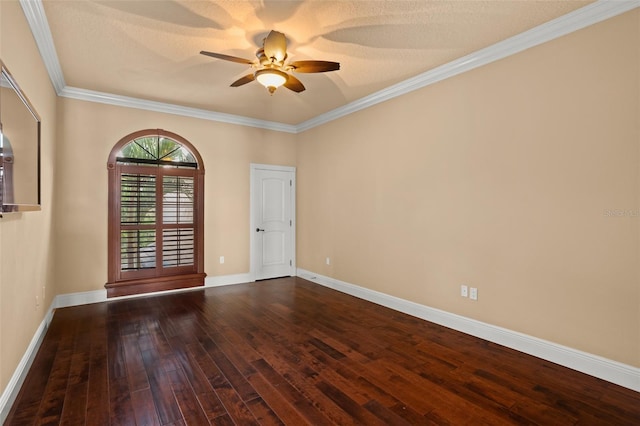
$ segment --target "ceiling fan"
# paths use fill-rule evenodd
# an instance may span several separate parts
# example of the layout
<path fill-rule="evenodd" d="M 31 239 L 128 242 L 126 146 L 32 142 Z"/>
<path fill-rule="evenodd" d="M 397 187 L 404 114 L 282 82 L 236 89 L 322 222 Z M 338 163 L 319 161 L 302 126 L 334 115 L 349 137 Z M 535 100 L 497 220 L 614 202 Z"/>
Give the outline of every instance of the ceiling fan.
<path fill-rule="evenodd" d="M 340 64 L 336 62 L 313 60 L 307 60 L 295 61 L 284 64 L 287 57 L 287 44 L 285 34 L 272 30 L 263 41 L 263 46 L 256 51 L 257 61 L 242 58 L 213 52 L 201 51 L 201 54 L 215 58 L 252 66 L 256 71 L 246 75 L 232 83 L 230 87 L 238 87 L 256 80 L 265 87 L 272 95 L 278 87 L 283 86 L 297 93 L 304 91 L 305 87 L 300 81 L 289 72 L 291 71 L 303 73 L 319 73 L 340 70 Z"/>

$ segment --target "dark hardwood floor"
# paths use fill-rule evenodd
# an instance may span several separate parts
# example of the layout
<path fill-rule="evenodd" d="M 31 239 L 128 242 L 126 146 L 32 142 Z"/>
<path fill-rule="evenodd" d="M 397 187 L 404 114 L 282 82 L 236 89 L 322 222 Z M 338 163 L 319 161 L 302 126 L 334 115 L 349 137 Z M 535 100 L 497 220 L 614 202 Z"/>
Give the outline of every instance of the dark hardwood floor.
<path fill-rule="evenodd" d="M 494 425 L 511 424 L 571 425 L 575 424 L 640 425 L 640 394 L 587 375 L 339 293 L 296 277 L 284 279 L 58 309 L 32 367 L 5 425 L 220 425 L 285 424 L 289 425 L 410 424 Z"/>

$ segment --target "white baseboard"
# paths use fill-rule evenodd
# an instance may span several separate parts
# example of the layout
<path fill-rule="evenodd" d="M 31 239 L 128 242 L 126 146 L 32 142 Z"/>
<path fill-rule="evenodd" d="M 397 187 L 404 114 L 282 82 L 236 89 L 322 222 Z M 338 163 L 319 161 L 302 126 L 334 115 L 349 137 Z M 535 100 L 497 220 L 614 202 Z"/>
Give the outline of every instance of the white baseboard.
<path fill-rule="evenodd" d="M 190 288 L 149 293 L 138 295 L 126 296 L 107 299 L 107 293 L 106 289 L 84 292 L 61 294 L 55 297 L 44 318 L 34 335 L 27 349 L 5 389 L 0 397 L 0 425 L 4 423 L 22 385 L 37 352 L 43 340 L 54 313 L 55 309 L 73 306 L 104 302 L 108 300 L 119 300 L 138 297 L 145 297 L 150 295 L 165 294 L 203 289 L 203 286 Z M 210 277 L 205 278 L 205 288 L 244 283 L 250 282 L 250 273 Z"/>
<path fill-rule="evenodd" d="M 298 268 L 297 276 L 344 293 L 465 333 L 477 337 L 538 357 L 636 391 L 640 392 L 640 369 L 632 366 L 524 334 L 430 307 L 365 288 Z"/>
<path fill-rule="evenodd" d="M 108 299 L 106 289 L 86 292 L 63 294 L 56 296 L 54 303 L 55 308 L 60 308 L 95 303 L 104 302 L 108 300 L 118 300 L 140 297 L 146 297 L 152 295 L 167 294 L 181 292 L 198 290 L 204 287 L 191 287 L 189 288 L 162 291 L 110 298 Z M 204 288 L 244 283 L 250 282 L 250 277 L 249 273 L 238 274 L 219 276 L 209 276 L 205 278 Z"/>
<path fill-rule="evenodd" d="M 35 333 L 31 341 L 5 389 L 0 397 L 0 425 L 4 423 L 15 400 L 30 368 L 37 352 L 43 340 L 49 325 L 53 316 L 54 307 L 54 303 L 52 303 Z"/>
<path fill-rule="evenodd" d="M 302 278 L 353 296 L 444 326 L 553 362 L 630 389 L 640 392 L 640 368 L 631 366 L 544 340 L 409 301 L 298 268 L 297 275 Z M 54 310 L 59 308 L 107 301 L 106 290 L 57 295 L 52 303 L 0 398 L 0 424 L 3 424 L 20 389 L 52 319 Z M 247 273 L 205 278 L 205 287 L 213 287 L 250 282 L 250 275 Z M 203 287 L 175 290 L 109 299 L 116 300 L 128 298 L 197 290 Z"/>
<path fill-rule="evenodd" d="M 106 289 L 93 291 L 63 294 L 57 295 L 54 300 L 55 309 L 73 306 L 103 302 L 107 300 L 107 293 Z"/>
<path fill-rule="evenodd" d="M 246 283 L 251 282 L 250 273 L 244 273 L 241 274 L 207 277 L 205 279 L 205 287 L 213 287 Z"/>

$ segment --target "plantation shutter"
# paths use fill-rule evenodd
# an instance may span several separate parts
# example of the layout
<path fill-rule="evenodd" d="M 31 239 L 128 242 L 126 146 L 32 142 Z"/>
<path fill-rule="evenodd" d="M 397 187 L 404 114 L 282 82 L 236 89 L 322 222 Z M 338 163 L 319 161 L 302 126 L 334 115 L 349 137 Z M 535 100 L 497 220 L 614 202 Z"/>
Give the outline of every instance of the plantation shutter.
<path fill-rule="evenodd" d="M 119 165 L 119 219 L 120 275 L 122 279 L 128 279 L 170 275 L 194 272 L 196 268 L 195 249 L 196 245 L 195 204 L 195 171 L 190 169 L 170 168 L 160 168 L 145 166 Z"/>
<path fill-rule="evenodd" d="M 194 251 L 195 236 L 194 221 L 194 186 L 195 176 L 185 176 L 184 170 L 175 169 L 173 173 L 181 173 L 177 175 L 163 176 L 162 219 L 162 260 L 163 268 L 193 268 L 195 264 Z"/>
<path fill-rule="evenodd" d="M 120 255 L 121 271 L 136 271 L 156 268 L 156 176 L 148 173 L 137 173 L 133 170 L 129 172 L 121 172 L 120 177 Z"/>

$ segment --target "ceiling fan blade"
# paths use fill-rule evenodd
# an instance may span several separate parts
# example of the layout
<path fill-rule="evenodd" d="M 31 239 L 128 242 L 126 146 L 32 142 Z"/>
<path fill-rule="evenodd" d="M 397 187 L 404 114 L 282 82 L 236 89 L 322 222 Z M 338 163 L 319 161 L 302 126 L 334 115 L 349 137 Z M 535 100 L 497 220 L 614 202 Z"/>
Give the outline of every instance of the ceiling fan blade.
<path fill-rule="evenodd" d="M 233 62 L 240 63 L 244 64 L 253 65 L 253 61 L 246 59 L 228 55 L 218 53 L 203 51 L 201 51 L 200 54 L 208 56 L 215 58 Z"/>
<path fill-rule="evenodd" d="M 254 81 L 255 77 L 253 73 L 244 76 L 234 82 L 229 86 L 234 87 L 238 87 L 251 82 Z"/>
<path fill-rule="evenodd" d="M 340 63 L 336 62 L 325 61 L 311 60 L 305 60 L 301 61 L 294 61 L 288 65 L 295 71 L 301 73 L 319 73 L 324 72 L 335 71 L 340 69 Z"/>
<path fill-rule="evenodd" d="M 266 55 L 269 59 L 275 59 L 274 62 L 282 62 L 286 57 L 286 49 L 287 47 L 286 38 L 284 34 L 274 30 L 272 30 L 267 36 L 264 41 L 264 51 Z"/>
<path fill-rule="evenodd" d="M 286 82 L 285 82 L 283 86 L 295 92 L 299 93 L 305 90 L 304 86 L 297 78 L 290 74 L 288 74 L 288 78 Z"/>

